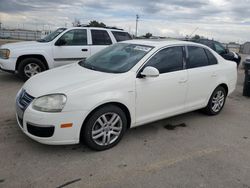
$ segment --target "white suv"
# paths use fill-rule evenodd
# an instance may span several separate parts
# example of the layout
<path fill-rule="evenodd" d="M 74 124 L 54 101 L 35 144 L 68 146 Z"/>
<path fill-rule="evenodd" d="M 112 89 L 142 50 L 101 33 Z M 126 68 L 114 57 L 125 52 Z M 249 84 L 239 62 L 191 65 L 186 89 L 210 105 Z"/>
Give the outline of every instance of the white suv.
<path fill-rule="evenodd" d="M 21 42 L 2 45 L 0 48 L 0 69 L 9 72 L 16 73 L 25 80 L 32 76 L 42 71 L 63 65 L 75 62 L 86 58 L 90 56 L 104 48 L 108 45 L 116 43 L 122 41 L 131 39 L 131 36 L 126 32 L 122 30 L 116 29 L 101 28 L 87 27 L 74 27 L 69 29 L 63 28 L 58 29 L 41 40 L 28 42 Z"/>

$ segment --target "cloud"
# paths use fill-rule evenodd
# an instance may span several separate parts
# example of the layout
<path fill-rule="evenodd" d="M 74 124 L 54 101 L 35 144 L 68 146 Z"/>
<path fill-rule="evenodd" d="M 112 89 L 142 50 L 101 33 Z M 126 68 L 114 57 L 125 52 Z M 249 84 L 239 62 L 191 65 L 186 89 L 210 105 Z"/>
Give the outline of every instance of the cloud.
<path fill-rule="evenodd" d="M 139 25 L 139 34 L 145 34 L 145 32 L 151 32 L 155 35 L 160 35 L 177 36 L 190 34 L 195 28 L 199 27 L 196 34 L 204 35 L 210 38 L 215 38 L 219 40 L 228 41 L 234 40 L 239 41 L 243 41 L 250 40 L 250 35 L 247 34 L 250 28 L 250 0 L 186 0 L 135 0 L 104 0 L 100 1 L 94 0 L 73 0 L 75 1 L 61 0 L 54 1 L 48 0 L 39 1 L 35 0 L 0 0 L 0 16 L 3 26 L 16 27 L 24 24 L 25 27 L 36 28 L 48 27 L 53 28 L 64 26 L 70 26 L 76 17 L 83 23 L 87 23 L 91 20 L 98 20 L 112 26 L 118 26 L 130 31 L 134 32 L 136 14 L 140 14 Z"/>

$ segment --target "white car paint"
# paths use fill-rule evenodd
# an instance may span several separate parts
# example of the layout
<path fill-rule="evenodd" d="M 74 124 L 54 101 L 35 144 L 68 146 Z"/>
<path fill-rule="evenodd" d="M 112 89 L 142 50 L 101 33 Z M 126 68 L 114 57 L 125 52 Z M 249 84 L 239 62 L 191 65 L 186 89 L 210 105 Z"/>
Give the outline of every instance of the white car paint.
<path fill-rule="evenodd" d="M 61 33 L 50 42 L 39 42 L 35 41 L 25 42 L 10 43 L 6 44 L 0 46 L 0 49 L 10 49 L 10 55 L 8 59 L 4 59 L 0 58 L 0 69 L 7 71 L 17 72 L 18 58 L 25 56 L 31 56 L 38 55 L 43 56 L 46 61 L 47 65 L 49 69 L 67 64 L 76 62 L 82 59 L 86 58 L 107 47 L 107 45 L 92 45 L 92 39 L 91 30 L 106 30 L 111 40 L 112 44 L 117 43 L 112 31 L 125 32 L 120 30 L 90 27 L 73 27 L 67 29 Z M 55 44 L 58 40 L 61 37 L 67 32 L 78 29 L 76 30 L 82 29 L 87 30 L 87 45 L 71 46 L 56 46 Z M 89 51 L 82 51 L 82 49 L 86 49 Z M 62 59 L 69 59 L 63 61 Z"/>
<path fill-rule="evenodd" d="M 31 103 L 24 112 L 23 121 L 23 127 L 19 127 L 30 137 L 39 142 L 47 144 L 66 144 L 79 143 L 80 137 L 80 131 L 83 123 L 88 114 L 101 105 L 112 102 L 123 104 L 129 111 L 131 119 L 130 127 L 134 127 L 157 120 L 205 107 L 212 93 L 217 86 L 221 84 L 226 84 L 228 88 L 228 95 L 235 89 L 237 77 L 236 63 L 224 59 L 211 49 L 201 44 L 179 41 L 171 41 L 159 42 L 134 40 L 122 42 L 125 43 L 154 46 L 154 48 L 146 55 L 131 69 L 127 72 L 118 74 L 95 71 L 88 69 L 82 67 L 77 63 L 50 70 L 34 76 L 25 83 L 22 89 L 35 98 L 50 94 L 60 93 L 67 96 L 67 101 L 62 111 L 57 113 L 40 112 L 32 108 Z M 137 78 L 137 75 L 143 65 L 155 54 L 161 49 L 173 46 L 187 46 L 189 45 L 196 46 L 208 49 L 218 60 L 218 64 L 200 68 L 186 69 L 179 71 L 162 74 L 158 77 L 146 78 Z M 29 133 L 26 126 L 27 122 L 40 126 L 51 125 L 55 125 L 55 132 L 53 136 L 48 138 L 43 138 L 35 136 Z M 73 123 L 73 127 L 65 129 L 60 128 L 61 123 Z"/>

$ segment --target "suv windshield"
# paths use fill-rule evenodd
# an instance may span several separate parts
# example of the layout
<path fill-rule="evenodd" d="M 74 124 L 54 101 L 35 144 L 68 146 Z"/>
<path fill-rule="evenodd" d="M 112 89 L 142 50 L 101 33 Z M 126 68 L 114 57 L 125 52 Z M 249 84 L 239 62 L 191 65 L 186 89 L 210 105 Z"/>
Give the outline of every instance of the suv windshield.
<path fill-rule="evenodd" d="M 129 70 L 137 63 L 153 48 L 152 46 L 148 46 L 136 44 L 118 43 L 104 49 L 85 60 L 79 62 L 80 65 L 86 68 L 98 71 L 112 73 L 123 73 L 128 71 Z"/>
<path fill-rule="evenodd" d="M 66 30 L 66 28 L 60 28 L 56 30 L 43 38 L 44 39 L 36 40 L 39 42 L 49 42 L 56 38 L 59 34 Z"/>

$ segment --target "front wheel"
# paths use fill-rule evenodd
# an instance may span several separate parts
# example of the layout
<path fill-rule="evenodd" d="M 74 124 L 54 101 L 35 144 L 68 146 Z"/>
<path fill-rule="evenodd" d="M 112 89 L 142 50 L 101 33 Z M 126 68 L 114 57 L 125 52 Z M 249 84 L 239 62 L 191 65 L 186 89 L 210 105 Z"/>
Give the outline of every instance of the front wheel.
<path fill-rule="evenodd" d="M 214 91 L 211 96 L 209 101 L 205 109 L 204 108 L 205 113 L 207 113 L 209 115 L 216 115 L 223 109 L 226 99 L 226 93 L 225 89 L 221 86 L 218 86 Z"/>
<path fill-rule="evenodd" d="M 82 130 L 81 136 L 82 136 L 87 146 L 91 148 L 92 149 L 97 150 L 99 151 L 108 149 L 116 145 L 121 139 L 125 132 L 127 125 L 127 119 L 125 113 L 118 107 L 114 105 L 109 105 L 102 107 L 95 111 L 90 117 L 85 124 Z"/>
<path fill-rule="evenodd" d="M 46 70 L 46 68 L 43 62 L 40 60 L 36 58 L 28 58 L 21 61 L 18 67 L 18 73 L 21 78 L 25 80 L 29 79 L 31 77 L 41 72 Z"/>

